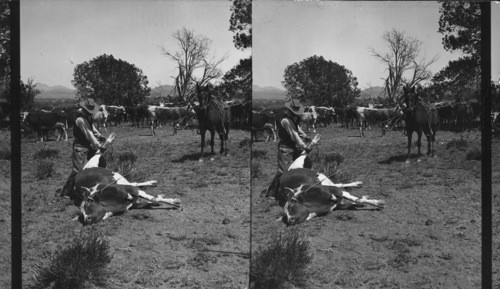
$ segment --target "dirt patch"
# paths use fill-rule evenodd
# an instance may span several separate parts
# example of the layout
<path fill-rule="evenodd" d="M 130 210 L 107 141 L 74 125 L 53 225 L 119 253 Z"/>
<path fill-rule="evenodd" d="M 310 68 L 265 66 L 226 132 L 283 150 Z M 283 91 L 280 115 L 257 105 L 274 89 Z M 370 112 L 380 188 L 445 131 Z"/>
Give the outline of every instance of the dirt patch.
<path fill-rule="evenodd" d="M 380 129 L 367 130 L 365 139 L 358 137 L 358 131 L 344 128 L 335 125 L 318 130 L 322 137 L 318 150 L 323 155 L 338 153 L 344 158 L 337 177 L 344 181 L 363 181 L 363 187 L 350 189 L 351 193 L 357 196 L 367 195 L 375 199 L 384 199 L 388 206 L 383 210 L 373 210 L 335 211 L 297 226 L 309 238 L 314 256 L 312 263 L 309 267 L 310 277 L 307 284 L 307 288 L 479 288 L 481 284 L 480 270 L 481 266 L 480 235 L 481 212 L 480 185 L 481 180 L 480 161 L 467 159 L 467 151 L 480 146 L 480 131 L 473 131 L 460 134 L 438 131 L 436 139 L 437 158 L 422 157 L 420 163 L 414 154 L 410 164 L 405 164 L 406 138 L 401 131 L 390 132 L 382 139 Z M 253 178 L 252 197 L 252 251 L 266 244 L 270 232 L 284 230 L 285 224 L 275 221 L 282 210 L 275 200 L 259 197 L 260 192 L 268 187 L 276 170 L 275 156 L 277 148 L 275 143 L 257 142 L 252 149 L 266 155 L 266 161 L 259 160 L 260 174 Z M 461 150 L 446 149 L 446 144 L 454 139 L 466 139 L 467 149 Z M 426 143 L 424 139 L 422 152 L 426 153 Z"/>
<path fill-rule="evenodd" d="M 127 177 L 128 181 L 157 180 L 159 186 L 145 189 L 151 195 L 163 194 L 167 197 L 180 198 L 183 203 L 183 210 L 168 210 L 160 207 L 147 210 L 131 210 L 122 215 L 112 217 L 96 225 L 109 241 L 113 258 L 110 264 L 111 276 L 105 288 L 244 288 L 247 284 L 249 268 L 250 196 L 250 171 L 249 167 L 251 150 L 249 146 L 240 147 L 240 142 L 250 138 L 249 132 L 234 130 L 230 131 L 228 144 L 230 155 L 226 157 L 216 155 L 214 161 L 210 161 L 207 154 L 203 163 L 198 162 L 200 137 L 195 130 L 180 131 L 174 136 L 170 127 L 158 129 L 156 136 L 148 136 L 149 129 L 124 125 L 108 128 L 107 134 L 115 132 L 117 137 L 112 148 L 114 152 L 133 152 L 137 157 L 134 164 L 134 172 Z M 67 142 L 36 143 L 34 138 L 29 137 L 22 140 L 23 254 L 23 284 L 31 284 L 33 267 L 45 253 L 53 250 L 69 241 L 70 234 L 83 229 L 80 223 L 71 220 L 79 210 L 70 201 L 54 196 L 55 191 L 62 187 L 71 169 L 70 158 L 72 139 Z M 52 175 L 38 180 L 35 156 L 39 150 L 49 148 L 60 152 L 47 158 L 56 164 Z M 1 207 L 0 225 L 3 232 L 9 231 L 10 218 L 2 212 L 8 212 L 8 190 L 1 189 Z M 5 260 L 10 259 L 10 246 L 2 245 L 2 276 L 9 276 Z M 10 278 L 3 278 L 0 287 L 10 287 Z M 8 161 L 0 160 L 3 175 Z M 3 177 L 0 186 L 7 187 L 7 181 Z M 2 244 L 8 244 L 11 240 L 1 239 Z M 215 151 L 219 150 L 217 138 Z"/>

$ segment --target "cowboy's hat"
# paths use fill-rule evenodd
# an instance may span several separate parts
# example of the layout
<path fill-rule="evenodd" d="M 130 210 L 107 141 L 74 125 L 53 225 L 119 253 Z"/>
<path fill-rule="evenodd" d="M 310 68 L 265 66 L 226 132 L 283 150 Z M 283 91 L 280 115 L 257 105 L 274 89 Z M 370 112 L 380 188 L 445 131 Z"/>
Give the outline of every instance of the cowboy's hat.
<path fill-rule="evenodd" d="M 99 105 L 91 98 L 87 98 L 87 99 L 82 101 L 78 103 L 78 107 L 80 107 L 86 111 L 91 114 L 95 114 L 99 109 Z"/>
<path fill-rule="evenodd" d="M 285 103 L 285 107 L 286 107 L 293 113 L 300 116 L 301 115 L 304 113 L 304 106 L 297 101 L 293 99 L 292 99 Z"/>

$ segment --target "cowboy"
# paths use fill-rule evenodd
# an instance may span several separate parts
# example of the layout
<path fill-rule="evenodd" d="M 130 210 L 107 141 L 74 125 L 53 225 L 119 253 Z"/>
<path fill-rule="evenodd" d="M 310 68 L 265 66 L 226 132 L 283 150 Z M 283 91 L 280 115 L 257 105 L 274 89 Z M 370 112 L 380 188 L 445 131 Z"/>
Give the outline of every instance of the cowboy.
<path fill-rule="evenodd" d="M 93 99 L 89 98 L 78 103 L 78 107 L 80 107 L 75 123 L 76 124 L 73 130 L 74 140 L 72 148 L 72 161 L 73 167 L 67 181 L 62 190 L 60 196 L 70 196 L 71 193 L 75 184 L 75 175 L 81 170 L 87 162 L 98 150 L 104 152 L 109 144 L 111 144 L 115 137 L 114 133 L 110 134 L 109 139 L 104 138 L 100 132 L 95 127 L 92 122 L 93 115 L 98 112 L 99 106 Z M 99 142 L 105 142 L 102 144 Z"/>
<path fill-rule="evenodd" d="M 287 109 L 277 126 L 279 139 L 277 156 L 278 164 L 277 172 L 271 184 L 267 190 L 265 196 L 268 197 L 274 196 L 278 189 L 280 176 L 288 169 L 289 165 L 305 151 L 307 153 L 312 150 L 312 146 L 320 140 L 320 135 L 316 134 L 312 140 L 304 133 L 300 126 L 301 117 L 304 112 L 304 107 L 297 101 L 292 99 L 284 104 Z"/>

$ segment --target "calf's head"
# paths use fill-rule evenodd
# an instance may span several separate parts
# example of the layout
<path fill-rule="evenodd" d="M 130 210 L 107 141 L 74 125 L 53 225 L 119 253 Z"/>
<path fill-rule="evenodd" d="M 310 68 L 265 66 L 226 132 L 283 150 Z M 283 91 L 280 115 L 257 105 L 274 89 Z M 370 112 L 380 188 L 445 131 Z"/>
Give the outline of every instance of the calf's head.
<path fill-rule="evenodd" d="M 283 221 L 288 225 L 293 225 L 301 223 L 306 221 L 307 217 L 309 216 L 311 212 L 308 207 L 304 205 L 303 200 L 304 202 L 303 196 L 300 194 L 303 193 L 303 185 L 302 185 L 294 189 L 292 189 L 285 187 L 284 189 L 287 195 L 287 201 L 284 207 L 285 214 L 283 217 Z"/>

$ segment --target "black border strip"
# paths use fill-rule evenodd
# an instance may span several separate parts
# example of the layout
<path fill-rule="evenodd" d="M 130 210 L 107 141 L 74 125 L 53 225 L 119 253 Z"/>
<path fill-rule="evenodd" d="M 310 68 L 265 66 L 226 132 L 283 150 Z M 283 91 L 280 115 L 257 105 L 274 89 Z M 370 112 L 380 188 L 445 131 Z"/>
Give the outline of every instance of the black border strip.
<path fill-rule="evenodd" d="M 10 10 L 10 23 L 11 27 L 10 36 L 10 68 L 11 72 L 10 79 L 10 115 L 11 137 L 11 237 L 12 279 L 12 288 L 22 288 L 22 208 L 21 185 L 21 148 L 20 144 L 21 140 L 20 123 L 20 64 L 20 0 L 13 0 L 9 2 Z"/>
<path fill-rule="evenodd" d="M 481 187 L 482 229 L 482 263 L 481 268 L 482 288 L 487 289 L 492 288 L 492 193 L 492 179 L 491 148 L 491 107 L 492 103 L 491 98 L 491 2 L 480 2 L 481 16 L 481 84 L 482 106 L 481 133 L 482 159 L 481 170 L 482 176 Z"/>

